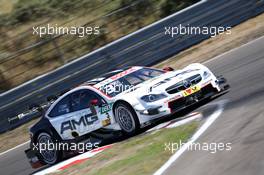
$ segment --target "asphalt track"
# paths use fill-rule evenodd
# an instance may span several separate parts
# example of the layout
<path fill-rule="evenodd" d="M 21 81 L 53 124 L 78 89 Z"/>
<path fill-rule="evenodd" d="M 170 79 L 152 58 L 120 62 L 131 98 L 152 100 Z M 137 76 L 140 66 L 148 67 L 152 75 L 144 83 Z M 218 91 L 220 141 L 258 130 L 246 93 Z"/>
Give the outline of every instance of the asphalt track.
<path fill-rule="evenodd" d="M 230 101 L 222 114 L 209 128 L 196 142 L 203 143 L 232 143 L 232 151 L 222 151 L 214 154 L 204 151 L 187 151 L 180 156 L 163 174 L 170 175 L 206 175 L 264 175 L 264 146 L 264 84 L 264 38 L 261 39 L 227 54 L 218 59 L 212 61 L 207 64 L 214 71 L 222 74 L 228 79 L 231 86 L 230 92 L 221 97 L 223 99 L 229 99 Z"/>
<path fill-rule="evenodd" d="M 263 147 L 264 143 L 264 106 L 263 108 L 264 95 L 264 38 L 261 38 L 209 61 L 205 64 L 215 72 L 225 76 L 231 86 L 230 92 L 209 103 L 223 99 L 229 100 L 222 114 L 196 142 L 203 143 L 203 142 L 212 143 L 217 142 L 232 143 L 232 150 L 228 151 L 218 152 L 214 154 L 203 151 L 188 151 L 183 153 L 163 174 L 193 175 L 202 175 L 206 174 L 215 175 L 231 174 L 232 175 L 240 174 L 264 175 L 264 151 Z M 0 155 L 0 166 L 1 174 L 9 175 L 22 174 L 29 174 L 33 172 L 28 163 L 24 154 L 24 150 L 29 146 L 27 144 L 4 154 Z"/>

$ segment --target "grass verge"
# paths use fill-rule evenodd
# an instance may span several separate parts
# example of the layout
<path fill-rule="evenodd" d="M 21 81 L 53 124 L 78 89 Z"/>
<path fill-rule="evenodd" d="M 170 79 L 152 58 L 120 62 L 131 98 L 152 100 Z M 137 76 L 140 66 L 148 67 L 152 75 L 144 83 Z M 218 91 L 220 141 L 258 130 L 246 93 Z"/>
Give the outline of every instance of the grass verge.
<path fill-rule="evenodd" d="M 198 126 L 198 122 L 193 122 L 176 128 L 168 129 L 163 129 L 157 132 L 145 134 L 140 135 L 116 144 L 111 148 L 80 164 L 75 165 L 63 171 L 55 174 L 74 174 L 97 175 L 115 175 L 124 174 L 129 175 L 140 174 L 142 175 L 147 174 L 151 174 L 167 161 L 172 154 L 169 150 L 165 150 L 165 143 L 177 143 L 187 141 L 193 134 L 196 130 Z"/>

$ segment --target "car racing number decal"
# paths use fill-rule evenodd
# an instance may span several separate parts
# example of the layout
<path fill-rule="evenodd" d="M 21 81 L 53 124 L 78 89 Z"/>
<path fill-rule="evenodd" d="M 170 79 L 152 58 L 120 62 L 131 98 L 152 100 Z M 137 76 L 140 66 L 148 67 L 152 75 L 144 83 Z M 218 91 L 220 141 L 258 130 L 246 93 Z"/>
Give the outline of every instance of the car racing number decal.
<path fill-rule="evenodd" d="M 188 96 L 194 93 L 199 91 L 201 88 L 198 86 L 195 86 L 191 87 L 187 89 L 182 92 L 184 97 Z"/>
<path fill-rule="evenodd" d="M 109 115 L 110 114 L 106 113 L 107 114 L 107 118 L 104 120 L 102 120 L 102 125 L 105 126 L 110 125 L 111 124 L 111 120 Z"/>

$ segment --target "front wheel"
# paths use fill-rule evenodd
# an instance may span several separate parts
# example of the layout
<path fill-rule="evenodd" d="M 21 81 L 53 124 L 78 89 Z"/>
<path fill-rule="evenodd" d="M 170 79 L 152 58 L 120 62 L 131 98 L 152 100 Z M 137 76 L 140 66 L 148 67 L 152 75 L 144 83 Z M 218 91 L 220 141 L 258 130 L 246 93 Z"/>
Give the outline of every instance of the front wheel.
<path fill-rule="evenodd" d="M 137 115 L 134 110 L 133 108 L 128 105 L 123 103 L 119 103 L 115 108 L 115 117 L 118 123 L 122 130 L 125 134 L 130 136 L 135 135 L 138 130 L 139 130 L 140 126 L 139 121 Z"/>

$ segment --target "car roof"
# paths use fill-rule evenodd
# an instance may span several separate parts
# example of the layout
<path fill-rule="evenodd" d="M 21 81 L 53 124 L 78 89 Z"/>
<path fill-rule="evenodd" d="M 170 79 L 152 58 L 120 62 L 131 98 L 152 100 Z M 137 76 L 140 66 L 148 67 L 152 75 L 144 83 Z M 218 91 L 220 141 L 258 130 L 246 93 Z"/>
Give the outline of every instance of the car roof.
<path fill-rule="evenodd" d="M 98 77 L 91 80 L 89 80 L 81 84 L 76 87 L 63 91 L 56 95 L 58 98 L 71 91 L 75 91 L 78 88 L 88 86 L 93 86 L 115 75 L 131 68 L 135 66 L 129 66 L 131 67 L 127 67 L 120 69 L 114 70 L 103 74 L 100 76 L 98 76 Z"/>

